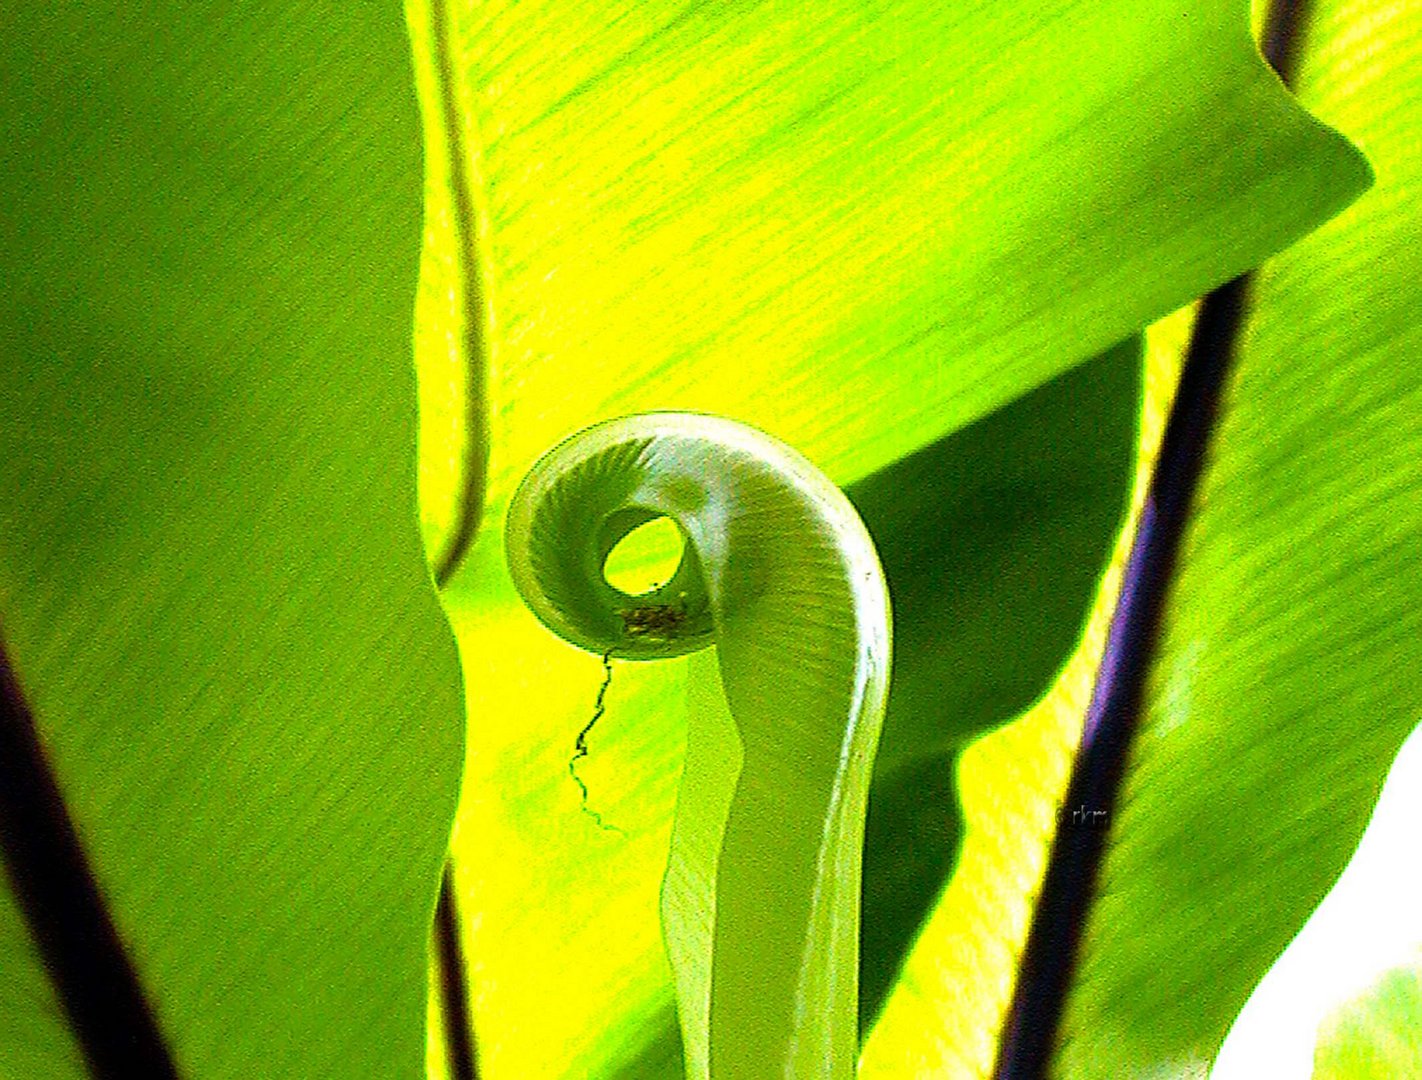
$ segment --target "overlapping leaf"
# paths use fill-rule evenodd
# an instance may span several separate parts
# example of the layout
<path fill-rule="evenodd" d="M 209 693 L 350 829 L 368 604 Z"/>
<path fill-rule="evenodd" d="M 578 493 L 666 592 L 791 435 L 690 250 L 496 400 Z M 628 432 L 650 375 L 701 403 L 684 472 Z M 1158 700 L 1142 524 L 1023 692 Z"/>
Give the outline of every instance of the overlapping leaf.
<path fill-rule="evenodd" d="M 880 10 L 845 4 L 805 18 L 774 6 L 483 5 L 454 19 L 452 69 L 427 73 L 427 86 L 452 77 L 475 170 L 489 337 L 492 456 L 487 513 L 497 524 L 513 484 L 535 456 L 565 434 L 607 416 L 656 407 L 718 412 L 762 427 L 805 451 L 842 484 L 858 479 L 1009 401 L 1293 239 L 1344 203 L 1365 179 L 1359 159 L 1292 105 L 1255 53 L 1233 3 L 995 5 L 977 8 L 907 3 Z M 492 1075 L 590 1075 L 638 1057 L 665 1028 L 666 974 L 656 927 L 656 898 L 680 753 L 683 674 L 620 665 L 583 771 L 600 814 L 632 833 L 625 843 L 592 827 L 565 775 L 572 738 L 590 715 L 599 665 L 552 640 L 520 608 L 505 578 L 497 529 L 487 531 L 447 593 L 474 701 L 464 809 L 456 835 L 457 870 L 485 1069 Z M 484 314 L 457 310 L 472 267 L 458 265 L 447 230 L 430 234 L 421 314 L 422 492 L 427 537 L 442 539 L 455 513 L 459 438 L 454 327 Z M 417 43 L 442 30 L 412 7 Z M 430 196 L 437 222 L 452 203 L 438 188 Z"/>
<path fill-rule="evenodd" d="M 0 240 L 7 272 L 0 298 L 0 629 L 96 877 L 184 1077 L 412 1077 L 422 1072 L 428 924 L 455 797 L 462 738 L 457 661 L 430 584 L 415 522 L 414 385 L 409 342 L 421 216 L 418 120 L 399 9 L 375 5 L 314 9 L 256 2 L 218 6 L 93 4 L 28 10 L 5 21 L 0 106 Z M 77 1077 L 84 1071 L 7 897 L 0 907 L 0 1062 L 18 1076 Z"/>
<path fill-rule="evenodd" d="M 1415 552 L 1422 527 L 1422 497 L 1415 480 L 1422 437 L 1419 229 L 1415 206 L 1422 173 L 1416 134 L 1422 11 L 1414 5 L 1321 4 L 1299 81 L 1301 99 L 1358 140 L 1377 168 L 1378 188 L 1319 233 L 1268 264 L 1258 279 L 1253 307 L 1169 607 L 1147 715 L 1117 821 L 1058 1064 L 1060 1076 L 1190 1075 L 1208 1065 L 1245 998 L 1336 878 L 1361 834 L 1389 764 L 1422 710 L 1422 572 Z"/>

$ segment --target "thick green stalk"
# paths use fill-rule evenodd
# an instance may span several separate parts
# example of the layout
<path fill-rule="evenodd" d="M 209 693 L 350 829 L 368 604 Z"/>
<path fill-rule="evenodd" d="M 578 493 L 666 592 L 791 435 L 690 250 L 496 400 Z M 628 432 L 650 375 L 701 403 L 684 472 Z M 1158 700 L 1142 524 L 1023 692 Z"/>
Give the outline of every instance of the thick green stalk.
<path fill-rule="evenodd" d="M 701 1078 L 851 1077 L 857 1055 L 856 1006 L 862 836 L 868 785 L 883 714 L 890 660 L 889 605 L 882 573 L 869 535 L 844 495 L 799 454 L 768 436 L 734 422 L 697 414 L 653 413 L 599 424 L 566 441 L 539 461 L 515 494 L 507 525 L 512 577 L 531 608 L 550 629 L 588 651 L 631 660 L 671 657 L 717 646 L 693 658 L 687 753 L 663 891 L 664 934 L 676 981 L 689 1076 Z M 602 570 L 610 552 L 631 530 L 662 515 L 675 523 L 685 544 L 680 564 L 668 582 L 636 597 L 609 585 Z"/>

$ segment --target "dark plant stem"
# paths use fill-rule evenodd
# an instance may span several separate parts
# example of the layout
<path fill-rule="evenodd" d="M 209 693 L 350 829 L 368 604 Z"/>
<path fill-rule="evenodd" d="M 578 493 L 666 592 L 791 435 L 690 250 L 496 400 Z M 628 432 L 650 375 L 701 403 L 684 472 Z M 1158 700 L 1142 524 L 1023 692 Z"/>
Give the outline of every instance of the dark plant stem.
<path fill-rule="evenodd" d="M 126 950 L 111 919 L 61 795 L 32 716 L 0 644 L 0 848 L 11 885 L 92 1074 L 98 1080 L 126 1080 L 133 1077 L 176 1080 L 178 1074 Z"/>
<path fill-rule="evenodd" d="M 466 374 L 463 473 L 454 529 L 433 573 L 438 587 L 443 589 L 456 574 L 477 535 L 481 523 L 489 454 L 486 392 L 487 358 L 484 300 L 478 252 L 477 218 L 472 193 L 472 182 L 456 91 L 453 36 L 454 28 L 447 0 L 430 0 L 430 25 L 453 208 L 453 228 L 462 281 L 463 353 Z M 435 940 L 448 1066 L 452 1080 L 478 1080 L 477 1057 L 463 951 L 460 941 L 452 862 L 446 862 L 436 910 Z"/>
<path fill-rule="evenodd" d="M 485 327 L 485 304 L 478 251 L 478 229 L 469 164 L 455 87 L 453 26 L 446 0 L 431 0 L 430 19 L 445 145 L 449 162 L 449 184 L 453 206 L 452 225 L 462 284 L 461 304 L 463 324 L 462 349 L 466 375 L 464 448 L 461 487 L 454 528 L 436 567 L 434 578 L 442 588 L 457 571 L 477 535 L 482 516 L 489 455 L 486 385 L 488 361 Z"/>
<path fill-rule="evenodd" d="M 459 924 L 454 885 L 452 864 L 446 862 L 435 918 L 436 945 L 441 985 L 441 1004 L 447 1056 L 451 1080 L 474 1080 L 477 1076 L 476 1057 L 468 1004 L 468 990 L 459 938 Z"/>
<path fill-rule="evenodd" d="M 1078 958 L 1081 935 L 1092 903 L 1109 831 L 1114 812 L 1131 745 L 1140 720 L 1145 682 L 1158 642 L 1160 621 L 1176 561 L 1248 305 L 1250 280 L 1247 274 L 1208 294 L 1201 307 L 1124 575 L 1042 887 L 1019 970 L 1015 995 L 1005 1025 L 994 1075 L 999 1080 L 1033 1080 L 1047 1076 Z M 1272 4 L 1261 41 L 1264 56 L 1286 82 L 1293 76 L 1305 14 L 1302 3 L 1278 2 Z"/>
<path fill-rule="evenodd" d="M 1109 831 L 1094 824 L 1113 821 L 1116 797 L 1141 710 L 1143 685 L 1150 666 L 1161 611 L 1241 318 L 1247 286 L 1241 277 L 1212 292 L 1203 303 L 1127 564 L 1056 835 L 1019 971 L 1016 994 L 1000 1048 L 996 1076 L 1001 1080 L 1023 1080 L 1045 1076 L 1075 965 L 1080 936 L 1094 895 L 1098 870 Z"/>
<path fill-rule="evenodd" d="M 1146 680 L 1159 640 L 1160 620 L 1190 512 L 1249 301 L 1250 277 L 1244 274 L 1204 297 L 1135 535 L 1088 710 L 1065 801 L 1022 960 L 993 1075 L 999 1080 L 1030 1080 L 1047 1076 L 1078 958 L 1082 929 L 1091 908 L 1110 830 L 1095 823 L 1112 821 L 1131 742 L 1139 726 Z M 1261 43 L 1264 56 L 1286 82 L 1292 77 L 1305 16 L 1303 3 L 1284 2 L 1271 5 Z"/>
<path fill-rule="evenodd" d="M 1264 57 L 1285 84 L 1292 87 L 1297 73 L 1297 66 L 1305 39 L 1308 19 L 1312 5 L 1306 0 L 1275 0 L 1270 6 L 1261 34 L 1260 49 Z"/>

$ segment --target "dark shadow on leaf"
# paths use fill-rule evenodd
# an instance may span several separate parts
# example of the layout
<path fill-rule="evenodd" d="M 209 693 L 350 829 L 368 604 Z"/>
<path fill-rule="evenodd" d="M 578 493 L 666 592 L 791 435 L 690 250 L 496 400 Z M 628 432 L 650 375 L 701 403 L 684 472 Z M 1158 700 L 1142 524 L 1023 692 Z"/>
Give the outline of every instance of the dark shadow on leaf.
<path fill-rule="evenodd" d="M 607 1074 L 607 1080 L 682 1080 L 685 1074 L 681 1034 L 674 1006 L 669 1002 L 655 1018 L 644 1025 L 648 1035 L 641 1049 L 629 1056 L 613 1071 Z"/>
<path fill-rule="evenodd" d="M 1140 340 L 1134 337 L 973 425 L 853 485 L 848 492 L 878 544 L 894 607 L 894 670 L 866 828 L 861 944 L 860 1035 L 875 1021 L 915 938 L 957 863 L 963 833 L 955 782 L 956 758 L 968 741 L 1014 718 L 1040 697 L 1074 647 L 1125 512 L 1133 471 L 1142 366 Z"/>

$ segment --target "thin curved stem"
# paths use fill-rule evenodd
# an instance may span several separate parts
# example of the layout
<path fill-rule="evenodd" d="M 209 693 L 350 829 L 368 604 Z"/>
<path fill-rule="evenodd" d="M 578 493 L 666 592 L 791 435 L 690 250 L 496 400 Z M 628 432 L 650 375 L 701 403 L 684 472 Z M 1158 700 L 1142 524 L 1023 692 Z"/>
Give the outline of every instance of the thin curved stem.
<path fill-rule="evenodd" d="M 461 282 L 462 354 L 465 366 L 465 412 L 462 480 L 454 527 L 433 572 L 437 585 L 443 588 L 457 572 L 478 533 L 487 481 L 489 450 L 486 383 L 488 364 L 485 301 L 478 247 L 478 221 L 473 192 L 473 180 L 457 97 L 454 61 L 453 22 L 446 0 L 430 0 L 430 14 L 436 79 L 440 97 L 439 104 L 449 165 L 449 184 L 453 206 L 452 226 Z"/>
<path fill-rule="evenodd" d="M 477 1080 L 476 1054 L 468 1007 L 468 990 L 459 933 L 459 917 L 454 885 L 452 863 L 446 861 L 435 918 L 436 951 L 440 976 L 440 995 L 448 1065 L 452 1080 Z"/>
<path fill-rule="evenodd" d="M 625 832 L 616 826 L 606 823 L 600 814 L 588 805 L 589 790 L 576 769 L 577 762 L 590 754 L 586 740 L 593 728 L 605 713 L 605 699 L 612 680 L 612 650 L 608 649 L 602 656 L 604 678 L 599 687 L 595 701 L 593 715 L 575 738 L 574 753 L 568 764 L 569 774 L 579 788 L 582 811 L 594 820 L 601 829 L 625 836 Z"/>

